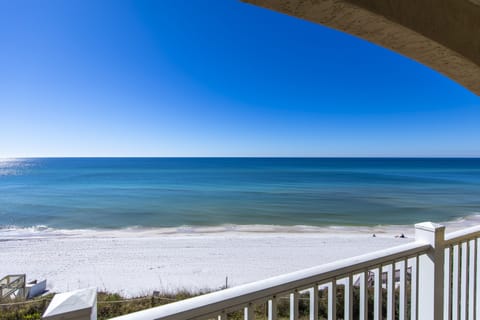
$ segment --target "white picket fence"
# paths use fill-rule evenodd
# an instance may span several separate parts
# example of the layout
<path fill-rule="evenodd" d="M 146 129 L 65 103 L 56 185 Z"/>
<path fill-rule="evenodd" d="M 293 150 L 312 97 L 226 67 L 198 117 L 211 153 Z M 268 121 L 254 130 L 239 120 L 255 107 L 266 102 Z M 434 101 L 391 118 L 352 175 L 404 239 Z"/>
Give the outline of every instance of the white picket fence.
<path fill-rule="evenodd" d="M 480 225 L 446 235 L 444 226 L 427 222 L 416 225 L 415 242 L 267 279 L 122 316 L 113 319 L 118 320 L 153 320 L 205 319 L 226 320 L 235 311 L 238 319 L 238 312 L 244 313 L 244 320 L 255 320 L 255 307 L 264 304 L 267 320 L 276 320 L 278 316 L 278 304 L 281 298 L 289 297 L 289 320 L 299 320 L 299 305 L 301 299 L 307 306 L 309 320 L 319 320 L 319 293 L 328 300 L 328 319 L 363 319 L 401 319 L 440 320 L 444 319 L 463 320 L 476 320 L 480 312 L 478 272 Z"/>

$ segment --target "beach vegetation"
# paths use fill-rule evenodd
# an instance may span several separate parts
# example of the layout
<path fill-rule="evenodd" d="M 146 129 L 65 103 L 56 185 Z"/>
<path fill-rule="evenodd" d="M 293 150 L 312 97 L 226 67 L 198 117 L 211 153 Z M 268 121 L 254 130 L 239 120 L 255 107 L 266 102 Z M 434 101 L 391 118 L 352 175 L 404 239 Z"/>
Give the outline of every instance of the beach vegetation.
<path fill-rule="evenodd" d="M 28 300 L 22 298 L 10 299 L 0 299 L 0 320 L 34 320 L 41 319 L 41 316 L 46 309 L 54 294 L 48 294 L 43 296 Z"/>
<path fill-rule="evenodd" d="M 103 320 L 154 307 L 190 298 L 207 293 L 208 291 L 189 292 L 187 289 L 175 292 L 154 292 L 153 294 L 127 298 L 118 293 L 103 292 L 99 292 L 97 298 L 97 305 L 98 319 Z M 41 316 L 46 309 L 54 294 L 49 294 L 29 301 L 11 300 L 0 302 L 0 320 L 32 320 L 41 319 Z M 286 320 L 290 319 L 290 296 L 277 297 L 277 318 L 280 320 Z M 318 290 L 318 320 L 328 319 L 328 289 Z M 303 293 L 299 295 L 299 320 L 308 320 L 310 311 L 310 302 L 309 293 Z M 337 288 L 337 319 L 344 319 L 344 287 L 340 284 Z M 268 305 L 266 303 L 256 305 L 254 311 L 255 315 L 255 319 L 264 320 L 268 320 Z M 360 302 L 360 292 L 358 287 L 353 287 L 353 309 L 354 319 L 358 318 Z M 368 319 L 373 318 L 374 307 L 373 296 L 374 296 L 373 287 L 368 287 Z M 227 313 L 227 319 L 238 320 L 244 320 L 243 310 Z M 387 292 L 384 287 L 382 294 L 382 313 L 386 318 L 387 308 Z M 396 300 L 396 308 L 398 316 L 399 289 L 395 290 Z M 407 304 L 407 314 L 410 309 L 410 302 L 408 299 Z"/>

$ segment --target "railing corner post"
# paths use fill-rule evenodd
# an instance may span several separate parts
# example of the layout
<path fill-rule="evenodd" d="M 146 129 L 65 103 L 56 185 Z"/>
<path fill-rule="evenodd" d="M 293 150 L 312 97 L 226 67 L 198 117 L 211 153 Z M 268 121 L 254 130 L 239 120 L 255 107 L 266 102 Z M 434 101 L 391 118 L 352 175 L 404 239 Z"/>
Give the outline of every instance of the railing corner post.
<path fill-rule="evenodd" d="M 46 310 L 42 315 L 42 319 L 49 320 L 74 319 L 91 320 L 97 320 L 97 288 L 88 288 L 62 293 L 56 294 L 51 301 Z"/>
<path fill-rule="evenodd" d="M 445 226 L 429 222 L 424 222 L 415 225 L 415 235 L 416 241 L 422 241 L 431 244 L 431 249 L 428 253 L 424 254 L 419 257 L 418 276 L 418 319 L 427 320 L 443 320 L 444 305 L 444 282 L 445 230 Z"/>

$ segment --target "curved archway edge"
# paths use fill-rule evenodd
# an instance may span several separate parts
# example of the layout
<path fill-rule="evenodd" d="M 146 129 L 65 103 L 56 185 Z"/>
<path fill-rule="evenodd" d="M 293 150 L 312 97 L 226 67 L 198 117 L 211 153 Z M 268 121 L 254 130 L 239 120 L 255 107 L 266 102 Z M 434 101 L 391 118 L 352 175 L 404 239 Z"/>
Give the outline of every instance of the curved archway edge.
<path fill-rule="evenodd" d="M 480 0 L 315 0 L 242 0 L 242 1 L 270 9 L 313 22 L 345 32 L 394 51 L 410 58 L 433 69 L 455 81 L 480 97 Z"/>

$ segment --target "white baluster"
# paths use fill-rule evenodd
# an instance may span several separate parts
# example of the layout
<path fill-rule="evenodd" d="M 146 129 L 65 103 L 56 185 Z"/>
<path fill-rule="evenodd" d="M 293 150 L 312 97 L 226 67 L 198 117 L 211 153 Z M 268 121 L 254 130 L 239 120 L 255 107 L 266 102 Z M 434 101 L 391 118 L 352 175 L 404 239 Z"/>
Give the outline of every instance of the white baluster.
<path fill-rule="evenodd" d="M 399 306 L 399 320 L 406 320 L 407 316 L 407 278 L 408 262 L 408 258 L 406 258 L 403 262 L 403 264 L 400 264 L 399 269 L 400 267 L 400 275 Z"/>
<path fill-rule="evenodd" d="M 467 300 L 468 302 L 468 256 L 467 247 L 466 243 L 461 243 L 459 247 L 461 254 L 461 304 L 460 302 L 461 308 L 461 315 L 460 313 L 461 319 L 468 320 Z"/>
<path fill-rule="evenodd" d="M 452 290 L 452 305 L 451 303 L 452 311 L 452 319 L 456 320 L 460 320 L 460 306 L 459 308 L 460 302 L 460 258 L 459 245 L 453 246 L 452 265 L 452 283 L 453 281 Z"/>
<path fill-rule="evenodd" d="M 276 296 L 272 297 L 268 302 L 268 320 L 277 320 L 277 316 L 278 312 L 277 307 L 278 300 Z"/>
<path fill-rule="evenodd" d="M 452 319 L 452 264 L 453 250 L 451 245 L 445 248 L 445 278 L 444 282 L 445 286 L 444 291 L 445 291 L 444 302 L 445 300 L 444 307 L 444 314 L 448 319 Z"/>
<path fill-rule="evenodd" d="M 336 279 L 333 279 L 329 286 L 328 291 L 328 305 L 329 303 L 328 310 L 328 319 L 331 320 L 336 320 L 337 318 L 336 304 L 337 288 Z"/>
<path fill-rule="evenodd" d="M 227 316 L 225 311 L 224 311 L 218 316 L 218 320 L 227 320 Z"/>
<path fill-rule="evenodd" d="M 344 301 L 344 319 L 353 320 L 353 295 L 352 274 L 350 274 L 345 280 Z"/>
<path fill-rule="evenodd" d="M 368 320 L 368 271 L 364 271 L 366 272 L 363 272 L 360 279 L 361 279 L 360 286 L 360 320 Z"/>
<path fill-rule="evenodd" d="M 469 296 L 468 303 L 468 311 L 469 319 L 477 320 L 475 318 L 475 265 L 476 261 L 475 256 L 475 244 L 470 239 L 467 243 L 468 251 L 468 261 L 469 259 L 468 268 L 468 298 Z"/>
<path fill-rule="evenodd" d="M 474 280 L 474 307 L 473 318 L 477 320 L 477 315 L 480 315 L 480 303 L 479 298 L 480 300 L 480 293 L 479 295 L 478 291 L 480 288 L 480 278 L 478 275 L 479 270 L 478 267 L 480 250 L 478 250 L 478 240 L 476 237 L 473 242 L 474 244 L 474 251 L 473 255 L 474 259 L 473 265 L 473 274 L 475 275 Z"/>
<path fill-rule="evenodd" d="M 310 289 L 310 320 L 318 320 L 318 296 L 319 294 L 318 285 L 315 285 L 314 287 Z"/>
<path fill-rule="evenodd" d="M 383 316 L 382 309 L 382 266 L 379 266 L 377 270 L 375 271 L 374 290 L 374 319 L 377 320 L 382 320 Z"/>
<path fill-rule="evenodd" d="M 412 294 L 411 303 L 412 311 L 411 309 L 412 314 L 411 319 L 419 320 L 418 313 L 418 301 L 419 301 L 418 297 L 419 293 L 418 289 L 419 285 L 419 255 L 415 255 L 415 266 L 414 270 L 412 267 L 412 279 L 414 279 L 412 289 Z"/>
<path fill-rule="evenodd" d="M 244 319 L 247 320 L 253 320 L 255 319 L 254 312 L 254 306 L 253 304 L 249 304 L 247 308 L 246 306 L 244 309 Z"/>
<path fill-rule="evenodd" d="M 298 291 L 294 291 L 294 292 L 290 294 L 290 320 L 298 320 L 299 318 L 299 295 Z"/>
<path fill-rule="evenodd" d="M 395 281 L 395 263 L 390 264 L 392 265 L 386 266 L 387 276 L 387 319 L 394 319 L 395 317 L 395 297 L 394 293 Z"/>

